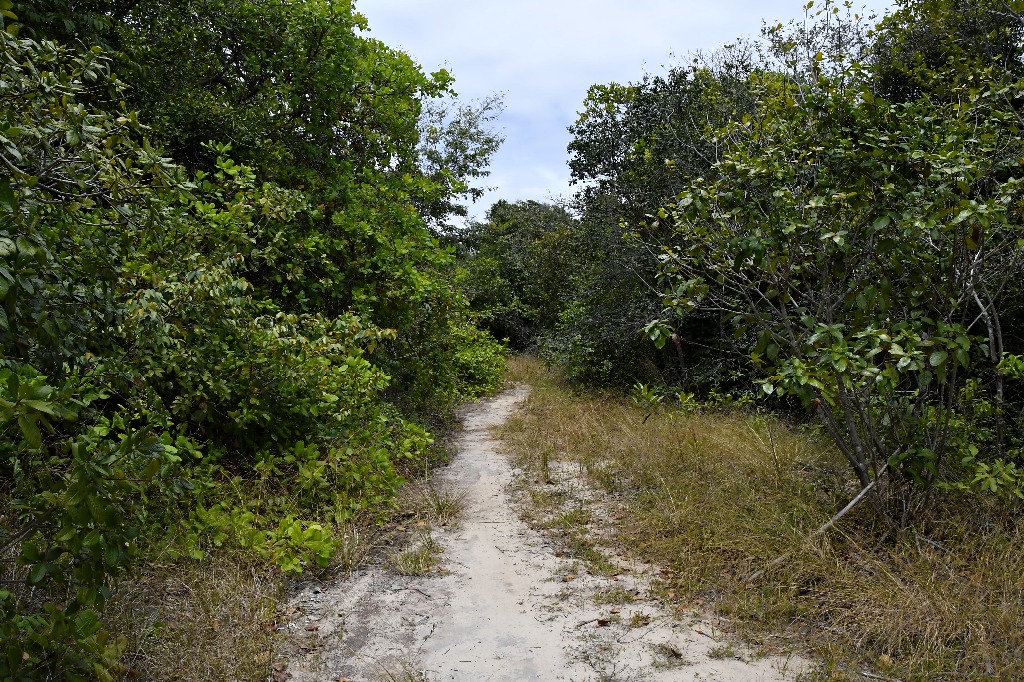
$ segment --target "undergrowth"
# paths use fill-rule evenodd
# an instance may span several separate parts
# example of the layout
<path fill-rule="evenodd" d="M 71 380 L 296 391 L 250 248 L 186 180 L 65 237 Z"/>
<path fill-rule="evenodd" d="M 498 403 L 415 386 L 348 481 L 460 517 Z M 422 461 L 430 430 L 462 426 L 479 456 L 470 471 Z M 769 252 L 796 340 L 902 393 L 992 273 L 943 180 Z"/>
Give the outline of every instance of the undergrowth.
<path fill-rule="evenodd" d="M 766 415 L 732 409 L 661 409 L 653 413 L 618 395 L 573 393 L 557 377 L 531 359 L 512 360 L 512 379 L 530 383 L 533 389 L 525 410 L 511 419 L 503 430 L 504 441 L 521 466 L 543 479 L 556 461 L 569 464 L 559 471 L 581 472 L 589 484 L 612 496 L 621 511 L 608 520 L 613 540 L 628 552 L 663 567 L 663 596 L 681 608 L 710 607 L 736 624 L 738 634 L 755 646 L 782 630 L 802 635 L 819 664 L 810 679 L 861 680 L 862 673 L 909 682 L 941 679 L 1004 680 L 1024 678 L 1024 604 L 1024 550 L 1019 509 L 998 508 L 983 499 L 946 496 L 938 501 L 931 516 L 909 529 L 895 530 L 875 520 L 867 508 L 856 510 L 819 538 L 809 537 L 850 500 L 858 487 L 848 479 L 841 456 L 817 434 Z"/>
<path fill-rule="evenodd" d="M 220 531 L 195 533 L 187 518 L 172 519 L 172 528 L 146 540 L 144 565 L 116 588 L 103 618 L 112 636 L 123 642 L 124 650 L 116 667 L 117 679 L 144 679 L 160 682 L 181 680 L 262 682 L 267 679 L 282 641 L 276 631 L 279 620 L 286 617 L 282 601 L 289 575 L 281 557 L 296 557 L 308 578 L 320 579 L 375 563 L 385 563 L 404 575 L 423 575 L 439 569 L 441 548 L 430 535 L 434 527 L 457 527 L 465 508 L 465 493 L 431 480 L 431 471 L 447 461 L 447 455 L 439 445 L 431 449 L 427 460 L 405 467 L 403 474 L 410 479 L 398 492 L 393 504 L 383 505 L 373 513 L 363 512 L 335 521 L 332 507 L 320 508 L 320 523 L 282 525 L 284 534 L 293 529 L 294 536 L 279 544 L 275 532 L 264 532 L 259 543 L 245 540 L 252 535 L 245 527 L 256 527 L 270 508 L 284 515 L 299 502 L 285 490 L 221 479 L 210 493 L 224 500 L 224 508 L 244 506 L 253 513 L 242 527 L 225 522 Z"/>
<path fill-rule="evenodd" d="M 119 665 L 120 679 L 177 680 L 265 680 L 271 665 L 276 612 L 283 585 L 280 574 L 262 562 L 223 552 L 200 561 L 183 561 L 150 565 L 118 590 L 106 613 L 114 631 L 130 643 Z"/>

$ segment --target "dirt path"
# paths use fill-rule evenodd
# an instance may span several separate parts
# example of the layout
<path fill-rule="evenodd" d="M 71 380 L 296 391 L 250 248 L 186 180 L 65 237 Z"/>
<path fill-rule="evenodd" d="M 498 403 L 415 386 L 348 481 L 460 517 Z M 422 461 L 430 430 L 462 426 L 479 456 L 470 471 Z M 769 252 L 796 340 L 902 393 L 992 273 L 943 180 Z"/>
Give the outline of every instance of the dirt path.
<path fill-rule="evenodd" d="M 454 463 L 440 475 L 448 485 L 467 492 L 464 520 L 456 530 L 434 532 L 434 540 L 443 548 L 446 574 L 423 577 L 402 576 L 387 567 L 369 567 L 327 585 L 308 585 L 289 601 L 290 657 L 275 675 L 279 680 L 310 681 L 493 681 L 686 680 L 751 682 L 793 679 L 801 663 L 781 657 L 752 660 L 717 638 L 712 623 L 698 618 L 683 622 L 669 615 L 649 595 L 648 578 L 643 566 L 625 566 L 617 576 L 580 575 L 578 563 L 560 556 L 543 535 L 525 525 L 512 507 L 508 489 L 514 480 L 513 469 L 497 451 L 491 428 L 503 422 L 528 395 L 523 386 L 467 407 L 462 414 L 464 425 Z M 618 607 L 599 597 L 611 593 L 637 595 Z"/>

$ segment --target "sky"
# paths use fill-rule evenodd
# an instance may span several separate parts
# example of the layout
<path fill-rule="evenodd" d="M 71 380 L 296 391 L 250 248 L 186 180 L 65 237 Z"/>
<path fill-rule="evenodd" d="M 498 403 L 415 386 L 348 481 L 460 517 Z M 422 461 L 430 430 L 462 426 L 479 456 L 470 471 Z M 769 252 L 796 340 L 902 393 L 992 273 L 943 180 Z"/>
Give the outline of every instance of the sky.
<path fill-rule="evenodd" d="M 570 194 L 567 146 L 571 139 L 567 129 L 575 120 L 591 84 L 638 81 L 646 73 L 657 74 L 696 51 L 711 51 L 742 37 L 757 37 L 765 20 L 775 24 L 804 16 L 802 0 L 487 0 L 357 0 L 355 8 L 369 20 L 370 35 L 411 55 L 427 73 L 444 67 L 456 77 L 455 88 L 462 100 L 476 100 L 497 92 L 504 94 L 505 110 L 498 123 L 506 141 L 491 162 L 491 175 L 482 184 L 497 187 L 469 209 L 477 219 L 498 199 L 543 201 Z M 879 14 L 892 5 L 884 0 L 861 0 L 854 4 Z"/>

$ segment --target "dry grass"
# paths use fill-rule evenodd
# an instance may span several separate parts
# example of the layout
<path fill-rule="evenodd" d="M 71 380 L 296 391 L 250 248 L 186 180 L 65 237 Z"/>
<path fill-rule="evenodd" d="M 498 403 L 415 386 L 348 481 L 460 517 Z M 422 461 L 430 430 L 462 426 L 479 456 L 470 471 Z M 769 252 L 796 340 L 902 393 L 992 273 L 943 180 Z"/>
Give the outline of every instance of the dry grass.
<path fill-rule="evenodd" d="M 432 573 L 440 567 L 440 557 L 442 549 L 427 531 L 399 552 L 389 555 L 389 561 L 392 567 L 402 575 L 411 576 L 422 576 Z"/>
<path fill-rule="evenodd" d="M 400 491 L 397 500 L 397 508 L 391 515 L 395 522 L 403 526 L 411 524 L 419 528 L 444 527 L 457 528 L 465 511 L 467 494 L 465 490 L 459 490 L 448 484 L 431 478 L 406 484 Z"/>
<path fill-rule="evenodd" d="M 275 612 L 283 582 L 268 567 L 240 562 L 237 556 L 208 558 L 200 562 L 183 562 L 165 567 L 148 569 L 141 575 L 122 585 L 105 616 L 121 636 L 125 635 L 132 644 L 123 659 L 125 679 L 143 679 L 155 681 L 211 681 L 265 682 L 270 671 L 274 637 Z"/>
<path fill-rule="evenodd" d="M 119 584 L 103 618 L 114 636 L 124 636 L 129 643 L 122 667 L 124 680 L 143 679 L 155 682 L 264 682 L 272 676 L 273 652 L 281 646 L 275 631 L 286 580 L 270 560 L 250 555 L 238 549 L 206 547 L 210 554 L 203 560 L 180 559 L 143 566 L 137 575 Z M 465 507 L 465 493 L 430 481 L 428 468 L 426 480 L 414 480 L 400 491 L 397 508 L 388 511 L 383 524 L 366 517 L 335 528 L 334 539 L 336 552 L 329 568 L 316 575 L 353 571 L 368 564 L 389 564 L 405 575 L 423 575 L 440 570 L 442 548 L 430 535 L 432 527 L 457 526 Z M 158 558 L 167 555 L 154 545 L 152 555 Z M 401 547 L 389 553 L 385 547 Z M 413 470 L 409 476 L 425 473 Z"/>
<path fill-rule="evenodd" d="M 273 675 L 274 653 L 281 645 L 275 629 L 282 607 L 286 579 L 272 562 L 240 550 L 210 547 L 208 557 L 198 561 L 184 558 L 142 567 L 137 575 L 119 584 L 104 617 L 113 635 L 126 637 L 130 647 L 122 659 L 123 680 L 144 679 L 153 682 L 265 682 Z M 428 539 L 392 556 L 380 550 L 392 538 L 403 536 L 393 529 L 401 518 L 430 518 L 452 514 L 452 503 L 438 502 L 432 512 L 423 484 L 412 484 L 390 515 L 394 521 L 379 527 L 365 519 L 335 529 L 335 553 L 329 572 L 349 572 L 373 562 L 396 561 L 401 571 L 419 575 L 436 569 L 440 547 Z M 447 499 L 442 491 L 434 496 Z M 156 548 L 156 556 L 165 556 Z"/>
<path fill-rule="evenodd" d="M 371 529 L 361 528 L 355 523 L 350 523 L 339 529 L 336 534 L 336 553 L 332 563 L 339 569 L 347 573 L 355 570 L 360 567 L 367 558 L 371 548 L 370 538 L 373 534 Z"/>
<path fill-rule="evenodd" d="M 435 488 L 432 484 L 425 493 L 425 499 L 436 523 L 445 526 L 456 526 L 461 519 L 465 508 L 466 493 L 462 491 L 458 492 Z"/>
<path fill-rule="evenodd" d="M 644 423 L 644 411 L 625 399 L 610 395 L 574 395 L 535 362 L 519 358 L 511 363 L 512 377 L 535 387 L 524 412 L 511 420 L 502 433 L 514 457 L 540 481 L 560 462 L 559 471 L 579 471 L 618 505 L 613 534 L 619 544 L 638 557 L 665 567 L 663 593 L 686 607 L 708 605 L 737 624 L 737 632 L 756 645 L 781 630 L 800 633 L 824 663 L 812 679 L 863 680 L 862 672 L 903 680 L 1024 680 L 1024 548 L 1020 515 L 980 500 L 941 499 L 942 511 L 909 532 L 883 532 L 862 509 L 849 516 L 823 538 L 806 540 L 857 491 L 828 443 L 776 419 L 739 412 L 657 413 Z M 751 583 L 748 578 L 787 552 L 791 558 Z"/>

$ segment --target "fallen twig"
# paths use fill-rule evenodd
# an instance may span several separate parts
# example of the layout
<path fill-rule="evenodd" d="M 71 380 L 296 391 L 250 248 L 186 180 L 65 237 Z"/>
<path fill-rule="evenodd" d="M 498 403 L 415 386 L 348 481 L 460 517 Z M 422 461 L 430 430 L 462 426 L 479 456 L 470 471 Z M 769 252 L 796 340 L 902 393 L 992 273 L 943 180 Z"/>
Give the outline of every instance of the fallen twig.
<path fill-rule="evenodd" d="M 414 591 L 431 600 L 435 598 L 422 590 L 418 588 L 414 587 L 404 587 L 398 589 L 405 590 Z"/>
<path fill-rule="evenodd" d="M 888 467 L 887 462 L 878 472 L 874 479 L 857 494 L 847 505 L 816 531 L 803 540 L 804 544 L 824 534 L 834 525 L 861 502 L 875 486 Z M 792 556 L 793 552 L 788 552 L 773 560 L 766 566 L 749 577 L 747 582 L 753 582 L 769 571 L 782 564 Z"/>
<path fill-rule="evenodd" d="M 652 621 L 642 632 L 639 636 L 632 638 L 628 638 L 624 635 L 616 640 L 617 643 L 622 644 L 628 644 L 633 643 L 642 639 L 655 630 L 661 627 L 665 619 L 660 618 Z"/>
<path fill-rule="evenodd" d="M 878 675 L 870 673 L 865 671 L 861 671 L 860 674 L 862 676 L 870 679 L 881 680 L 884 682 L 901 682 L 903 681 L 896 678 L 892 678 Z"/>

